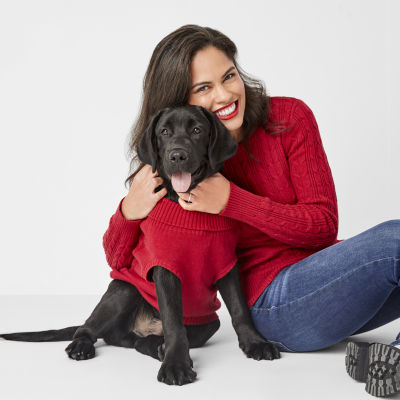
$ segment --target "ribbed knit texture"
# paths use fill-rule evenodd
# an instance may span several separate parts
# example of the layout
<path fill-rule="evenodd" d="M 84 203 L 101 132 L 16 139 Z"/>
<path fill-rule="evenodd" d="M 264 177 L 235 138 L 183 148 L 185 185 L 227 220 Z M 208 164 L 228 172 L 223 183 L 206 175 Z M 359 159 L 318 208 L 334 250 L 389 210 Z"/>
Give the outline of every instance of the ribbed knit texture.
<path fill-rule="evenodd" d="M 220 302 L 217 297 L 216 282 L 230 271 L 236 263 L 237 259 L 235 251 L 238 237 L 237 222 L 229 218 L 217 215 L 184 210 L 180 205 L 163 197 L 140 224 L 141 233 L 136 245 L 132 251 L 133 258 L 131 264 L 125 268 L 114 268 L 111 273 L 112 278 L 126 281 L 134 285 L 148 302 L 158 309 L 157 297 L 154 283 L 148 279 L 148 272 L 155 266 L 162 266 L 176 275 L 181 280 L 183 315 L 183 323 L 188 324 L 202 324 L 210 322 L 218 318 L 216 312 L 220 307 Z"/>
<path fill-rule="evenodd" d="M 236 223 L 229 218 L 218 215 L 194 211 L 184 210 L 179 204 L 164 197 L 156 205 L 152 210 L 147 217 L 163 223 L 187 229 L 193 229 L 203 231 L 221 231 L 229 229 L 232 229 L 232 224 Z"/>
<path fill-rule="evenodd" d="M 224 164 L 223 174 L 230 182 L 230 194 L 227 205 L 219 215 L 236 220 L 239 226 L 238 246 L 236 252 L 239 257 L 242 287 L 249 306 L 252 306 L 262 292 L 282 269 L 324 248 L 337 243 L 338 217 L 336 194 L 331 172 L 313 113 L 303 101 L 292 98 L 284 97 L 271 97 L 270 121 L 290 129 L 276 135 L 267 134 L 260 126 L 253 133 L 249 141 L 249 151 L 257 158 L 258 162 L 248 155 L 242 143 L 239 144 L 237 153 Z M 132 262 L 132 251 L 136 245 L 140 230 L 138 221 L 125 221 L 119 208 L 111 220 L 103 241 L 108 263 L 113 268 L 128 267 Z"/>

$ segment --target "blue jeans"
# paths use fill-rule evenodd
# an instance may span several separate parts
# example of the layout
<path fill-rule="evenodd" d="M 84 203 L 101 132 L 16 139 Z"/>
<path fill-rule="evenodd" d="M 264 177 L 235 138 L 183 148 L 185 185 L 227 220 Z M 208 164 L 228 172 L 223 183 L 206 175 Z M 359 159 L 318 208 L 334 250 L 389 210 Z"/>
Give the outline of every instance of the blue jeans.
<path fill-rule="evenodd" d="M 313 351 L 325 348 L 335 344 L 352 335 L 375 329 L 400 317 L 400 220 L 391 220 L 382 223 L 359 234 L 315 253 L 302 260 L 283 269 L 261 295 L 250 309 L 251 315 L 256 328 L 268 340 L 276 344 L 281 351 L 296 352 Z"/>

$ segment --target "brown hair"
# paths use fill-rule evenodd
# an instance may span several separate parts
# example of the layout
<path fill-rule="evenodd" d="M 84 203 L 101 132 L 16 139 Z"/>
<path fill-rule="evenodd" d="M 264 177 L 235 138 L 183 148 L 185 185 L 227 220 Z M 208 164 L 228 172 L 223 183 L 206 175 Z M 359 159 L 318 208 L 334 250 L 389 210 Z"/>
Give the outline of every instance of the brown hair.
<path fill-rule="evenodd" d="M 130 174 L 124 182 L 131 184 L 133 179 L 145 164 L 137 158 L 137 148 L 143 134 L 152 117 L 160 110 L 165 107 L 174 107 L 188 105 L 191 83 L 190 63 L 197 51 L 209 46 L 213 46 L 224 52 L 234 64 L 244 83 L 246 101 L 243 124 L 243 140 L 245 149 L 250 156 L 255 159 L 248 149 L 248 141 L 255 128 L 260 124 L 267 133 L 280 133 L 271 131 L 268 120 L 269 108 L 269 97 L 262 81 L 252 78 L 241 69 L 236 60 L 237 49 L 235 44 L 226 36 L 220 32 L 211 28 L 191 24 L 182 26 L 168 35 L 159 42 L 154 50 L 143 81 L 143 88 L 142 103 L 138 118 L 131 130 L 129 147 L 130 165 Z M 134 164 L 139 160 L 139 165 L 133 173 Z"/>

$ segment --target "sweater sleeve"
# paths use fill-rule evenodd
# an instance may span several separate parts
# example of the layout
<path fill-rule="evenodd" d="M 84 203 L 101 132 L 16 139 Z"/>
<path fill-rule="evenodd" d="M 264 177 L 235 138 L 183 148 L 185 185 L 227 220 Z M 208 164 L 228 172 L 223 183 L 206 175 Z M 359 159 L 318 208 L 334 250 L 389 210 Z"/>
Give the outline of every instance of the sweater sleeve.
<path fill-rule="evenodd" d="M 226 207 L 219 215 L 233 218 L 251 225 L 275 239 L 293 246 L 313 249 L 330 245 L 334 243 L 337 237 L 338 227 L 338 215 L 336 194 L 332 175 L 313 113 L 304 102 L 298 100 L 293 110 L 291 128 L 281 134 L 282 146 L 286 155 L 292 183 L 298 201 L 294 204 L 282 204 L 265 197 L 251 193 L 230 182 L 231 191 Z"/>
<path fill-rule="evenodd" d="M 137 244 L 140 233 L 140 224 L 144 219 L 132 220 L 128 220 L 122 215 L 121 207 L 123 199 L 120 202 L 116 212 L 111 218 L 109 222 L 109 226 L 103 237 L 103 247 L 105 251 L 107 262 L 112 269 L 118 269 L 129 266 L 133 260 L 132 251 Z"/>

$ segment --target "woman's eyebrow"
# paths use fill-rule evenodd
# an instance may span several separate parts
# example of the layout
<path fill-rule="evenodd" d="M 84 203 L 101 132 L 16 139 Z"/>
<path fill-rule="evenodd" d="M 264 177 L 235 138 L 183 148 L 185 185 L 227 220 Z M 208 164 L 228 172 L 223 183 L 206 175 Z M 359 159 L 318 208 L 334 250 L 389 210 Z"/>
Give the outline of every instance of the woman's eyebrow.
<path fill-rule="evenodd" d="M 197 86 L 207 84 L 213 83 L 210 81 L 202 81 L 204 82 L 200 82 L 195 84 L 190 88 L 192 89 L 196 87 Z M 235 69 L 235 66 L 231 66 L 222 76 L 221 79 L 225 77 L 231 70 Z"/>

